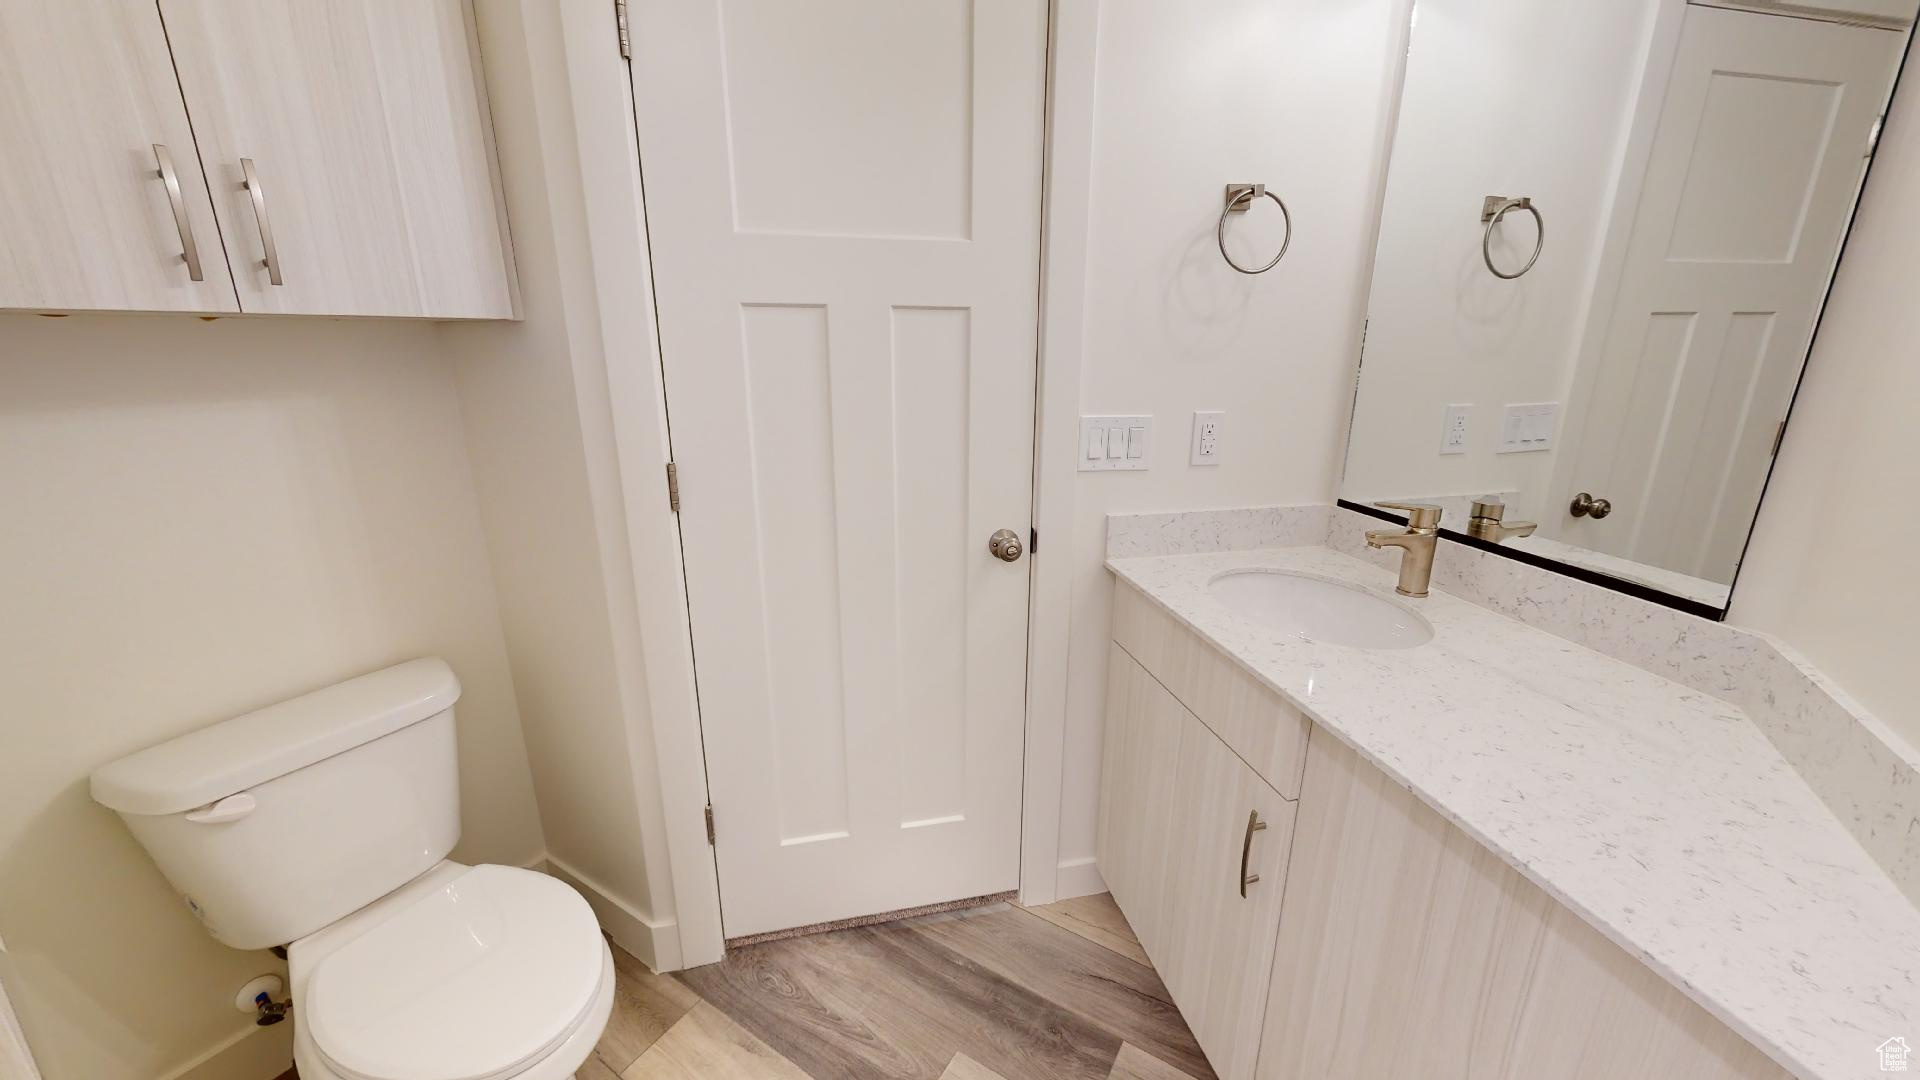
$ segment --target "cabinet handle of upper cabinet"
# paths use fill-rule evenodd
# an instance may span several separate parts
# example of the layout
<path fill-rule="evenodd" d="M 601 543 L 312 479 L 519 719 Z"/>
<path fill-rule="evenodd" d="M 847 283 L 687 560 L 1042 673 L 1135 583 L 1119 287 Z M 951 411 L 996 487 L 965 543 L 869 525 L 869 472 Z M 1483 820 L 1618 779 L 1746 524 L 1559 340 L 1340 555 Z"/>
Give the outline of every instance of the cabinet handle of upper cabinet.
<path fill-rule="evenodd" d="M 277 252 L 263 191 L 252 159 L 242 157 L 240 161 L 244 176 L 245 185 L 250 195 L 264 252 L 264 264 L 268 272 L 271 284 L 278 286 L 283 284 Z"/>
<path fill-rule="evenodd" d="M 1267 829 L 1267 823 L 1259 821 L 1257 809 L 1249 812 L 1248 822 L 1243 840 L 1243 848 L 1240 869 L 1240 896 L 1244 899 L 1247 895 L 1247 886 L 1258 882 L 1260 878 L 1258 874 L 1248 874 L 1247 869 L 1249 862 L 1251 844 L 1254 833 Z"/>
<path fill-rule="evenodd" d="M 183 251 L 183 257 L 192 281 L 199 282 L 204 280 L 200 258 L 175 168 L 168 148 L 163 144 L 151 144 L 158 167 L 158 174 L 164 183 Z"/>

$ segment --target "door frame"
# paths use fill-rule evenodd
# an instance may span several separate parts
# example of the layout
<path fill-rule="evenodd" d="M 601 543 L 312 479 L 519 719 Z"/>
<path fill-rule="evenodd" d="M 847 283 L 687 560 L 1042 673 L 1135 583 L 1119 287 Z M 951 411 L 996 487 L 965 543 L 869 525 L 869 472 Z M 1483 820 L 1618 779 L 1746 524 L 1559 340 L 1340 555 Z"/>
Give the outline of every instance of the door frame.
<path fill-rule="evenodd" d="M 650 717 L 629 719 L 631 737 L 652 751 L 656 785 L 642 788 L 640 818 L 657 823 L 661 842 L 643 851 L 651 881 L 669 877 L 674 916 L 651 925 L 656 967 L 663 971 L 718 962 L 725 951 L 717 870 L 706 832 L 707 783 L 678 520 L 669 508 L 666 469 L 670 456 L 664 378 L 653 297 L 631 71 L 610 43 L 608 10 L 597 3 L 562 4 L 568 68 L 564 75 L 575 116 L 584 218 L 596 272 L 584 285 L 597 303 L 609 398 L 609 424 L 619 462 L 618 484 L 634 588 L 644 691 Z M 1053 901 L 1060 894 L 1059 829 L 1065 742 L 1079 393 L 1083 348 L 1095 66 L 1100 0 L 1049 0 L 1044 125 L 1032 520 L 1040 543 L 1028 561 L 1030 573 L 1019 898 L 1028 905 Z M 659 805 L 646 805 L 650 790 L 658 792 Z"/>

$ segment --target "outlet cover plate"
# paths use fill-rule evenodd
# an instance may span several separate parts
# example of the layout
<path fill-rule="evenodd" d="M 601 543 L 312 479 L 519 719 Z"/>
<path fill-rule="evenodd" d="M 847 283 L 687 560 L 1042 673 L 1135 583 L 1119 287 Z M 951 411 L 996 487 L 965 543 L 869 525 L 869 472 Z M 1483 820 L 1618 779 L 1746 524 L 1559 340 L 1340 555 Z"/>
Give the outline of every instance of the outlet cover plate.
<path fill-rule="evenodd" d="M 1190 464 L 1194 466 L 1215 466 L 1220 464 L 1226 412 L 1222 411 L 1206 411 L 1196 410 L 1193 415 L 1190 451 Z"/>

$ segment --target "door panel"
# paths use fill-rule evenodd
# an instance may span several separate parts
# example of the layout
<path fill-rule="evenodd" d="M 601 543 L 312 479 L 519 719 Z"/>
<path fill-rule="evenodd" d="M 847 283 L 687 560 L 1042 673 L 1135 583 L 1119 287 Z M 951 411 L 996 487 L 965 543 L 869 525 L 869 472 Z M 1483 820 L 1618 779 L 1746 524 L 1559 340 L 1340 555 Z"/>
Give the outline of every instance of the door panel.
<path fill-rule="evenodd" d="M 1863 174 L 1867 145 L 1897 66 L 1902 33 L 1694 5 L 1688 7 L 1626 253 L 1618 294 L 1561 506 L 1580 490 L 1609 499 L 1615 511 L 1604 520 L 1565 517 L 1561 540 L 1718 581 L 1730 581 L 1768 468 L 1774 435 L 1786 412 Z"/>
<path fill-rule="evenodd" d="M 195 144 L 169 58 L 166 36 L 153 3 L 136 0 L 0 0 L 0 143 L 7 155 L 0 173 L 0 308 L 232 312 L 238 308 Z M 155 144 L 167 147 L 204 280 L 191 280 L 181 235 L 155 153 Z"/>
<path fill-rule="evenodd" d="M 243 311 L 255 312 L 454 318 L 511 318 L 513 309 L 504 226 L 495 194 L 483 95 L 464 0 L 332 0 L 320 4 L 296 0 L 162 0 L 160 6 L 227 244 Z M 264 229 L 243 177 L 241 158 L 254 162 L 283 283 L 274 285 L 267 270 Z"/>
<path fill-rule="evenodd" d="M 994 529 L 1029 530 L 1045 6 L 1002 0 L 915 3 L 652 0 L 635 6 L 633 74 L 701 702 L 727 935 L 738 936 L 1013 889 L 1017 887 L 1027 572 L 987 553 Z"/>

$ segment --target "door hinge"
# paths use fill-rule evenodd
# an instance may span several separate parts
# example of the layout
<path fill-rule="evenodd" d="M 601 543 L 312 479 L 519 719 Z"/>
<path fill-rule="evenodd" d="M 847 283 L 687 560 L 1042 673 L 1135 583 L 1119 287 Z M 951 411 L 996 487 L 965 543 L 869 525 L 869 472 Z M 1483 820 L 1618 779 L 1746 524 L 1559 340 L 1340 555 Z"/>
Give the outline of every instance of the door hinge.
<path fill-rule="evenodd" d="M 715 846 L 716 842 L 713 807 L 709 803 L 705 808 L 704 813 L 707 839 L 710 846 Z"/>
<path fill-rule="evenodd" d="M 676 463 L 668 462 L 665 467 L 668 491 L 670 511 L 677 513 L 681 510 L 681 503 Z"/>
<path fill-rule="evenodd" d="M 631 59 L 631 45 L 628 0 L 615 0 L 614 4 L 617 26 L 619 52 L 622 58 Z"/>
<path fill-rule="evenodd" d="M 1770 452 L 1770 457 L 1777 457 L 1783 441 L 1786 422 L 1784 419 L 1778 423 Z"/>
<path fill-rule="evenodd" d="M 1867 143 L 1863 158 L 1871 159 L 1877 151 L 1877 146 L 1883 131 L 1885 118 L 1884 114 L 1875 118 L 1868 135 Z"/>

